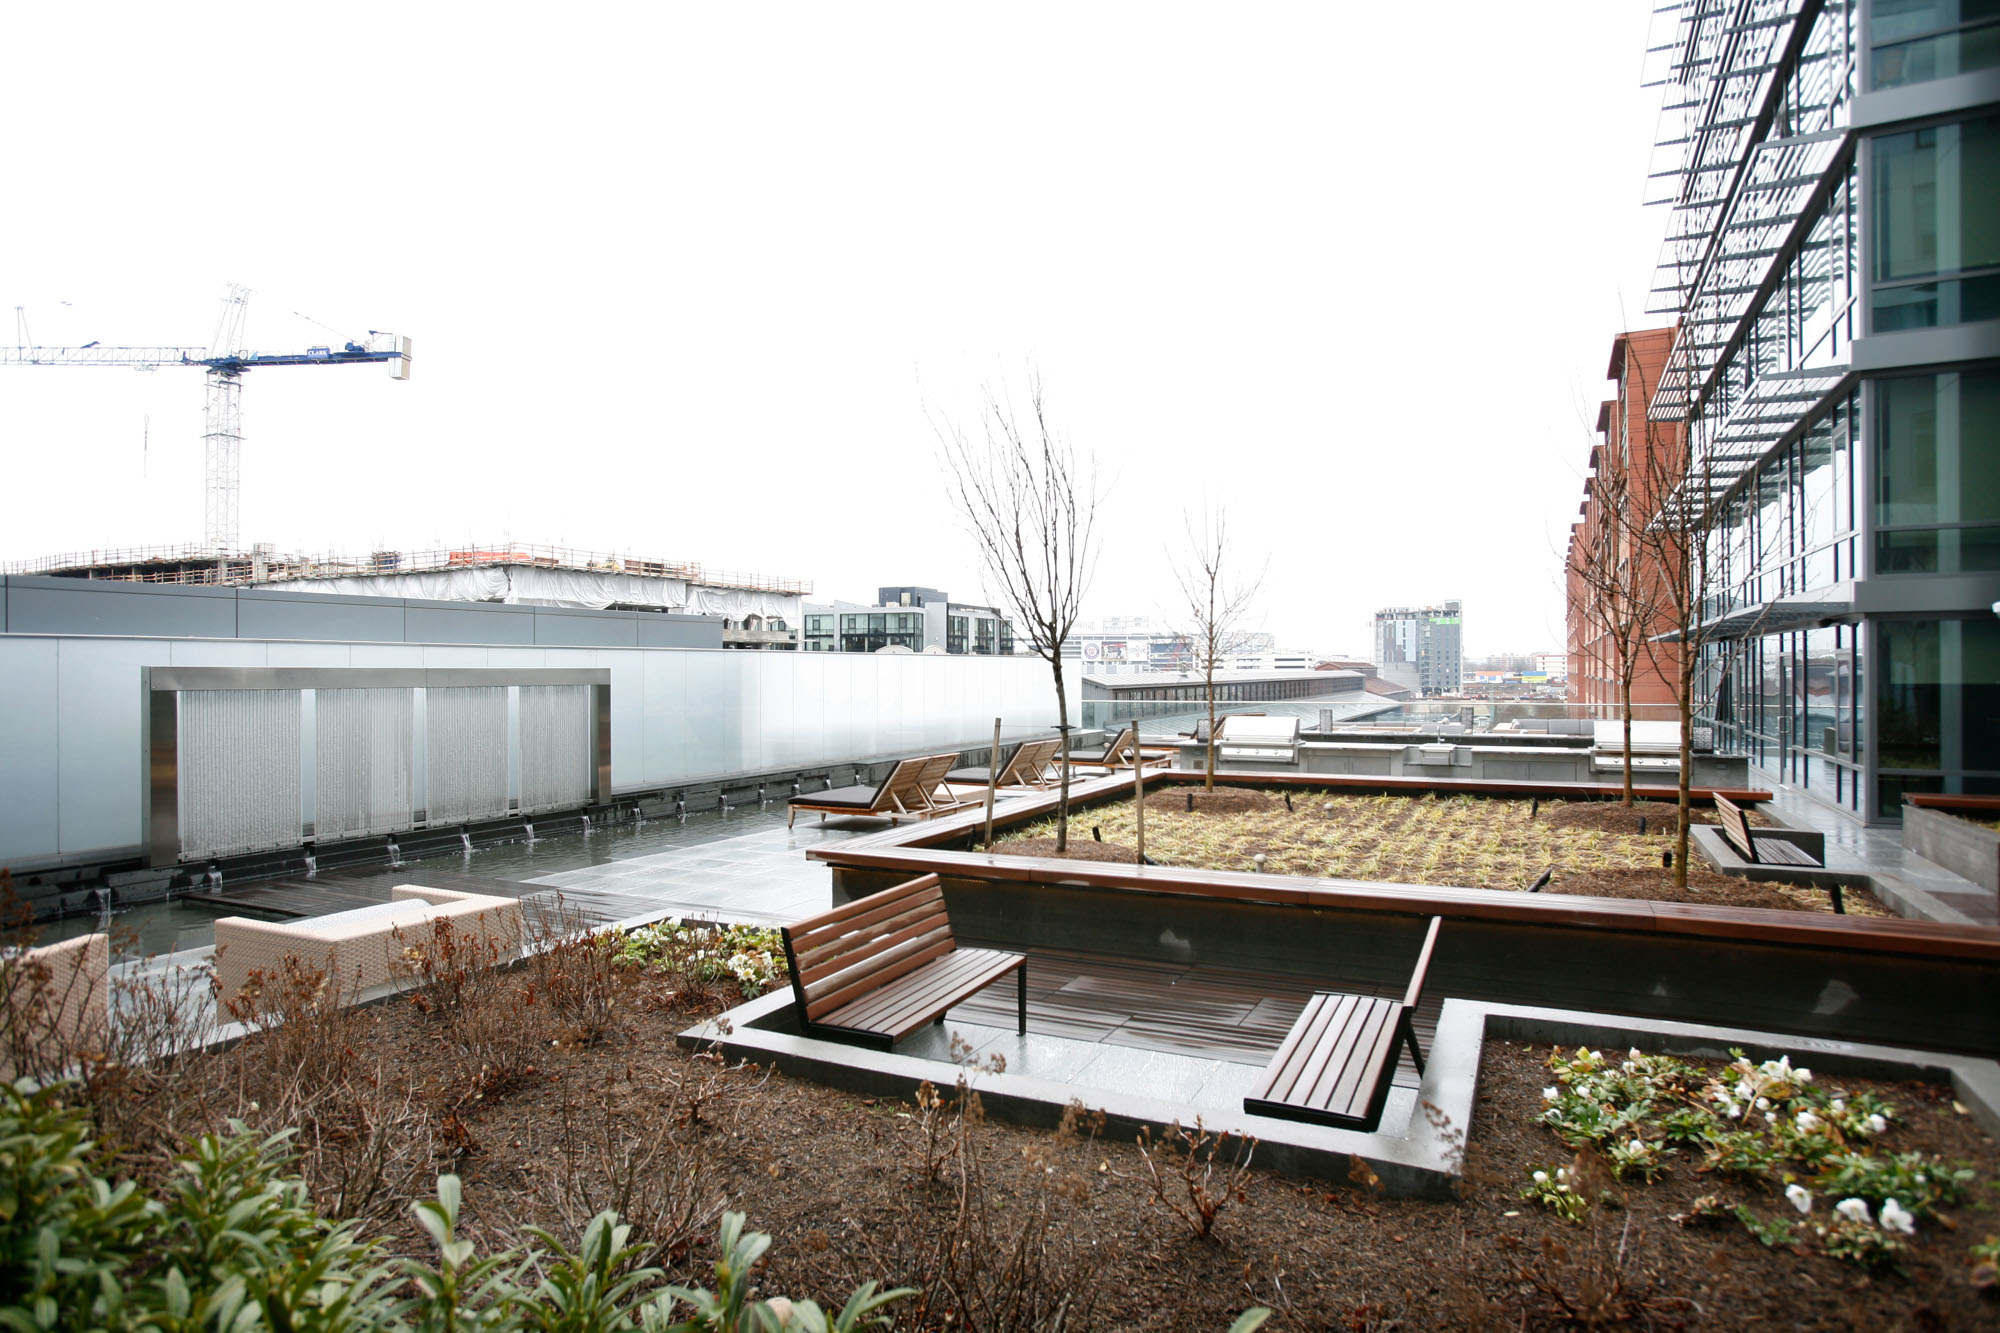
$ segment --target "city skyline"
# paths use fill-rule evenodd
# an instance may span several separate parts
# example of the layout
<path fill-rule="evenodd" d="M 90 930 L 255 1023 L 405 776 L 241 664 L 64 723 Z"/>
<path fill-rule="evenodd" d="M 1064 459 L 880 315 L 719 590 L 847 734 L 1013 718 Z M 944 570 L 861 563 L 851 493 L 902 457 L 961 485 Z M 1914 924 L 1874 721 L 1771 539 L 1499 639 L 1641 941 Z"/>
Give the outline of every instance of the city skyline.
<path fill-rule="evenodd" d="M 241 539 L 299 552 L 433 549 L 508 540 L 621 551 L 811 579 L 820 593 L 848 597 L 905 576 L 988 602 L 936 465 L 935 422 L 976 418 L 980 386 L 1042 376 L 1054 422 L 1104 469 L 1103 552 L 1088 608 L 1171 610 L 1162 571 L 1189 508 L 1227 509 L 1247 563 L 1270 562 L 1256 624 L 1284 642 L 1346 652 L 1373 607 L 1452 594 L 1475 606 L 1473 650 L 1561 643 L 1561 548 L 1605 339 L 1639 319 L 1664 217 L 1639 207 L 1658 95 L 1640 87 L 1645 9 L 1569 2 L 1523 43 L 1511 12 L 1456 5 L 1425 47 L 1426 80 L 1448 95 L 1413 97 L 1407 70 L 1356 59 L 1406 42 L 1407 19 L 1294 5 L 1214 17 L 1191 7 L 712 11 L 601 6 L 555 24 L 501 9 L 471 37 L 448 10 L 400 14 L 392 33 L 269 10 L 211 32 L 149 7 L 14 10 L 0 24 L 15 49 L 91 53 L 24 67 L 17 103 L 65 109 L 64 132 L 19 138 L 15 178 L 35 185 L 0 224 L 17 266 L 0 302 L 21 308 L 15 340 L 47 345 L 207 345 L 225 282 L 249 287 L 248 343 L 292 353 L 379 328 L 414 339 L 413 379 L 400 385 L 365 367 L 251 373 L 243 394 Z M 202 533 L 201 373 L 0 367 L 0 433 L 22 494 L 0 561 L 85 549 L 196 542 Z"/>

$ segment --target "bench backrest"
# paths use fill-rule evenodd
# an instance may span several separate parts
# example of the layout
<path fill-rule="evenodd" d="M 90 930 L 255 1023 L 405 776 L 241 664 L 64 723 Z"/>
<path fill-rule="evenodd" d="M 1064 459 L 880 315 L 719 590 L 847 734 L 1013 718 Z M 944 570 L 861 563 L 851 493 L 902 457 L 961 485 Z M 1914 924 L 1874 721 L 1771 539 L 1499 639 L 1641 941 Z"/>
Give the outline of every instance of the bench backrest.
<path fill-rule="evenodd" d="M 1442 918 L 1432 917 L 1403 1000 L 1404 1011 L 1413 1013 L 1421 998 L 1426 976 L 1440 931 Z"/>
<path fill-rule="evenodd" d="M 938 876 L 930 873 L 781 929 L 796 1001 L 807 1020 L 815 1020 L 956 948 Z"/>
<path fill-rule="evenodd" d="M 1722 834 L 1748 862 L 1756 862 L 1755 846 L 1744 811 L 1725 796 L 1717 792 L 1712 799 Z"/>

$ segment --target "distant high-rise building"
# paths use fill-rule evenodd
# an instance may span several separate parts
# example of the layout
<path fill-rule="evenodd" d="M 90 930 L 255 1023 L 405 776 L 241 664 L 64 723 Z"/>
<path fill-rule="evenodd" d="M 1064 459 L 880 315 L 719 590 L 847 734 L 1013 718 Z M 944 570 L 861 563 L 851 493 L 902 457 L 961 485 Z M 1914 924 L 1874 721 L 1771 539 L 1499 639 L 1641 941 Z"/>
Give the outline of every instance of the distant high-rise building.
<path fill-rule="evenodd" d="M 1436 606 L 1384 608 L 1374 615 L 1374 659 L 1382 677 L 1406 683 L 1423 695 L 1458 693 L 1462 682 L 1461 602 L 1452 599 Z"/>

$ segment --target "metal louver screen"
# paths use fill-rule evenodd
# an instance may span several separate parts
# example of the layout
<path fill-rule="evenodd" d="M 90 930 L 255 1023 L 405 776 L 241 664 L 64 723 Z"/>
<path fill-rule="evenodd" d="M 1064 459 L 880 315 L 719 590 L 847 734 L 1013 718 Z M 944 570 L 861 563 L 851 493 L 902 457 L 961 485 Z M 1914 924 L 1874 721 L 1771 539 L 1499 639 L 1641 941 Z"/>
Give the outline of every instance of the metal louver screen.
<path fill-rule="evenodd" d="M 399 831 L 413 825 L 414 691 L 408 688 L 318 689 L 315 700 L 315 772 L 314 833 L 321 841 Z"/>
<path fill-rule="evenodd" d="M 591 721 L 590 686 L 522 686 L 519 693 L 521 810 L 526 813 L 587 803 L 591 794 Z"/>
<path fill-rule="evenodd" d="M 184 859 L 228 855 L 296 845 L 302 840 L 301 696 L 298 690 L 192 690 L 178 694 L 178 822 L 180 854 Z"/>
<path fill-rule="evenodd" d="M 471 821 L 503 817 L 508 813 L 508 732 L 506 691 L 504 687 L 429 688 L 426 700 L 426 818 L 432 824 Z"/>

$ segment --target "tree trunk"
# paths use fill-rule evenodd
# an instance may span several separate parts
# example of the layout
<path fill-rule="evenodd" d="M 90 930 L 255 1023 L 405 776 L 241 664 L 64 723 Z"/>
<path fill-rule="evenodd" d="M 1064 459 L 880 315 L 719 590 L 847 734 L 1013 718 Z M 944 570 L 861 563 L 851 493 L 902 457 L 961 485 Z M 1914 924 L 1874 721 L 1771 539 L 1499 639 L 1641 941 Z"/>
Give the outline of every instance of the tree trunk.
<path fill-rule="evenodd" d="M 1674 873 L 1674 885 L 1677 890 L 1685 890 L 1687 884 L 1692 775 L 1693 655 L 1684 640 L 1680 646 L 1678 677 L 1678 712 L 1680 727 L 1677 834 Z"/>
<path fill-rule="evenodd" d="M 1627 672 L 1621 683 L 1621 699 L 1623 719 L 1623 803 L 1630 808 L 1634 803 L 1633 776 L 1631 675 Z"/>
<path fill-rule="evenodd" d="M 1066 853 L 1070 796 L 1070 728 L 1067 717 L 1066 694 L 1060 660 L 1051 663 L 1059 711 L 1058 731 L 1061 739 L 1060 758 L 1060 787 L 1057 824 L 1056 852 L 1059 857 Z"/>
<path fill-rule="evenodd" d="M 1144 767 L 1140 754 L 1141 736 L 1135 719 L 1134 760 L 1133 774 L 1135 809 L 1135 864 L 1145 864 L 1145 802 Z"/>
<path fill-rule="evenodd" d="M 1213 687 L 1213 653 L 1210 657 L 1210 666 L 1207 678 L 1208 714 L 1208 728 L 1205 769 L 1205 790 L 1212 791 L 1215 785 L 1216 755 L 1216 711 Z"/>

